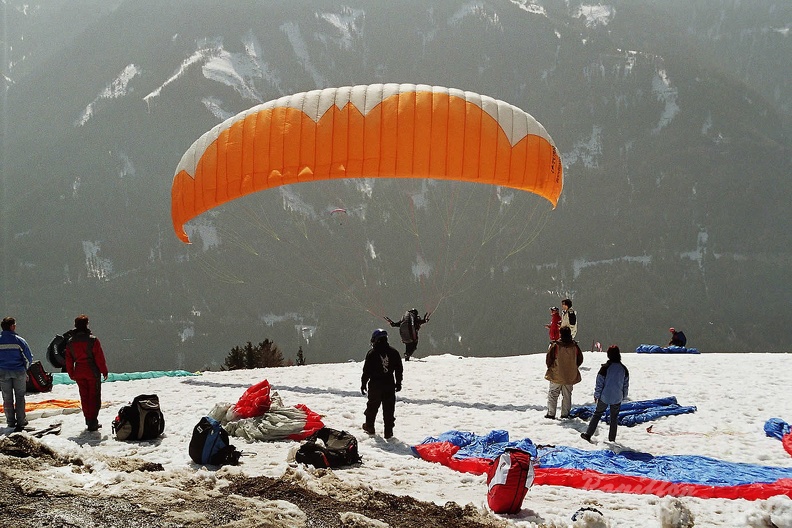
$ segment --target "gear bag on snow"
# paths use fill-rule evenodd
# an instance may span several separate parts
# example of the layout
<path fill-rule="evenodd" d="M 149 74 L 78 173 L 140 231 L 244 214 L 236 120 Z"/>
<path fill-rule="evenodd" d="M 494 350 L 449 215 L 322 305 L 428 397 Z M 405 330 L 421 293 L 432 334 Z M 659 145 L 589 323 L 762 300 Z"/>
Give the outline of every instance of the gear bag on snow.
<path fill-rule="evenodd" d="M 154 394 L 150 395 L 140 395 L 134 398 L 132 402 L 120 408 L 116 417 L 112 423 L 112 430 L 117 440 L 150 440 L 158 437 L 163 433 L 165 424 L 164 417 L 161 411 L 158 396 Z"/>
<path fill-rule="evenodd" d="M 205 415 L 194 428 L 189 447 L 189 455 L 196 464 L 225 465 L 237 465 L 242 453 L 229 443 L 229 435 L 218 421 Z"/>
<path fill-rule="evenodd" d="M 41 362 L 42 361 L 36 361 L 28 368 L 27 375 L 26 392 L 32 393 L 51 392 L 53 385 L 53 376 L 45 370 Z"/>
<path fill-rule="evenodd" d="M 347 466 L 357 463 L 361 460 L 358 451 L 358 443 L 356 439 L 351 433 L 325 427 L 317 431 L 302 444 L 295 455 L 295 462 L 309 464 L 317 468 L 335 468 Z"/>
<path fill-rule="evenodd" d="M 415 321 L 415 315 L 408 310 L 403 317 L 399 326 L 400 337 L 402 342 L 406 344 L 415 342 L 417 339 L 417 333 Z"/>
<path fill-rule="evenodd" d="M 487 499 L 490 509 L 495 513 L 515 514 L 519 512 L 524 498 L 534 481 L 534 470 L 530 453 L 515 448 L 507 448 L 504 453 L 494 460 L 490 465 L 487 472 L 487 478 L 488 490 Z"/>

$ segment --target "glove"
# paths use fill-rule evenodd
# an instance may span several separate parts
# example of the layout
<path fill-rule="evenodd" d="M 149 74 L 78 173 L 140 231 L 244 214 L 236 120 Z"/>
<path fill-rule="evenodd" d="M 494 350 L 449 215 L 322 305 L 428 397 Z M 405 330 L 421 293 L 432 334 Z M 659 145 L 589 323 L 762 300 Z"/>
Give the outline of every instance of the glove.
<path fill-rule="evenodd" d="M 431 314 L 432 313 L 426 312 L 423 318 L 424 320 L 428 322 L 429 318 Z"/>
<path fill-rule="evenodd" d="M 400 384 L 396 384 L 395 389 L 396 392 L 400 392 L 402 388 L 401 384 L 399 383 Z"/>
<path fill-rule="evenodd" d="M 366 394 L 366 385 L 364 384 L 365 385 L 361 385 L 360 391 L 361 389 L 361 394 L 364 395 Z"/>

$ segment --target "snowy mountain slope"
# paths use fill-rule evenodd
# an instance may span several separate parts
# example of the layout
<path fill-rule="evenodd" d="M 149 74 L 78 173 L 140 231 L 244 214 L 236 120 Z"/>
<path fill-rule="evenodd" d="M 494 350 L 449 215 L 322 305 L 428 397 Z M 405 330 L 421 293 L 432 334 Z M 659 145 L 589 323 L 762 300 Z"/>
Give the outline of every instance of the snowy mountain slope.
<path fill-rule="evenodd" d="M 437 314 L 422 332 L 421 352 L 489 353 L 495 349 L 542 351 L 547 307 L 570 295 L 581 315 L 582 341 L 663 342 L 669 325 L 682 326 L 702 350 L 785 350 L 789 343 L 789 246 L 782 234 L 792 219 L 784 202 L 789 190 L 789 93 L 782 74 L 770 64 L 789 46 L 790 9 L 778 2 L 665 2 L 592 4 L 549 1 L 390 3 L 274 2 L 265 6 L 203 2 L 116 2 L 100 11 L 93 2 L 79 4 L 92 15 L 63 28 L 56 47 L 45 38 L 64 6 L 44 3 L 28 8 L 9 0 L 3 14 L 14 22 L 8 49 L 4 149 L 3 308 L 26 322 L 26 336 L 39 351 L 84 310 L 124 370 L 217 365 L 233 345 L 273 338 L 291 358 L 301 344 L 317 359 L 340 360 L 375 327 L 412 305 Z M 322 87 L 376 82 L 419 82 L 469 89 L 513 103 L 540 119 L 560 148 L 567 178 L 559 207 L 551 212 L 529 197 L 411 182 L 346 182 L 313 187 L 295 186 L 224 207 L 193 222 L 194 246 L 181 246 L 170 228 L 170 181 L 181 154 L 199 135 L 230 115 L 281 95 Z M 771 299 L 784 299 L 772 318 L 757 317 Z M 451 211 L 460 223 L 453 231 L 440 212 Z M 327 216 L 336 208 L 346 209 L 346 223 Z M 499 211 L 490 224 L 477 221 L 493 207 Z M 477 252 L 463 251 L 486 239 L 490 245 Z"/>

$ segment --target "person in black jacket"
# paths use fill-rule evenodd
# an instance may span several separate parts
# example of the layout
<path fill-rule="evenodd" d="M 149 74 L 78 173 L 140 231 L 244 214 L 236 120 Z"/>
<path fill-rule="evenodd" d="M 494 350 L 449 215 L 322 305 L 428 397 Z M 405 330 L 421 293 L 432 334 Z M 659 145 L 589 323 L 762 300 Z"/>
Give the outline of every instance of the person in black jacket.
<path fill-rule="evenodd" d="M 380 406 L 382 406 L 384 426 L 384 436 L 387 440 L 392 437 L 395 423 L 395 411 L 396 393 L 402 389 L 403 366 L 399 352 L 388 344 L 387 331 L 378 329 L 373 332 L 371 339 L 371 347 L 367 353 L 365 358 L 361 380 L 361 395 L 369 394 L 365 414 L 366 420 L 362 427 L 364 431 L 371 435 L 375 434 L 374 423 Z"/>
<path fill-rule="evenodd" d="M 676 330 L 676 329 L 672 327 L 668 329 L 672 336 L 669 342 L 668 346 L 673 346 L 686 347 L 686 337 L 684 333 L 680 330 Z"/>
<path fill-rule="evenodd" d="M 409 361 L 414 352 L 417 350 L 418 342 L 418 332 L 422 325 L 428 323 L 430 314 L 427 312 L 423 317 L 419 317 L 417 309 L 413 308 L 406 312 L 402 318 L 398 321 L 394 321 L 387 317 L 383 318 L 393 327 L 399 327 L 400 335 L 402 341 L 405 345 L 405 350 L 404 357 L 405 361 Z"/>

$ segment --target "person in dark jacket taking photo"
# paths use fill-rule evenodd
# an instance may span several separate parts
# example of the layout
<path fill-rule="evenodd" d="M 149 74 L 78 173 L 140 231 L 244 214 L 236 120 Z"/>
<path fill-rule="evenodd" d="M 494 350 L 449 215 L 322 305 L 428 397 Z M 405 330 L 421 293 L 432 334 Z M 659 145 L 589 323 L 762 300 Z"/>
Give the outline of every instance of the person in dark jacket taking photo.
<path fill-rule="evenodd" d="M 383 329 L 378 329 L 373 332 L 371 339 L 371 346 L 365 358 L 361 380 L 361 393 L 365 396 L 368 392 L 368 398 L 365 415 L 366 420 L 362 427 L 365 432 L 371 435 L 375 434 L 374 424 L 380 406 L 382 406 L 384 426 L 384 439 L 392 438 L 395 421 L 395 411 L 396 393 L 402 389 L 403 366 L 399 352 L 388 344 L 388 333 Z"/>

